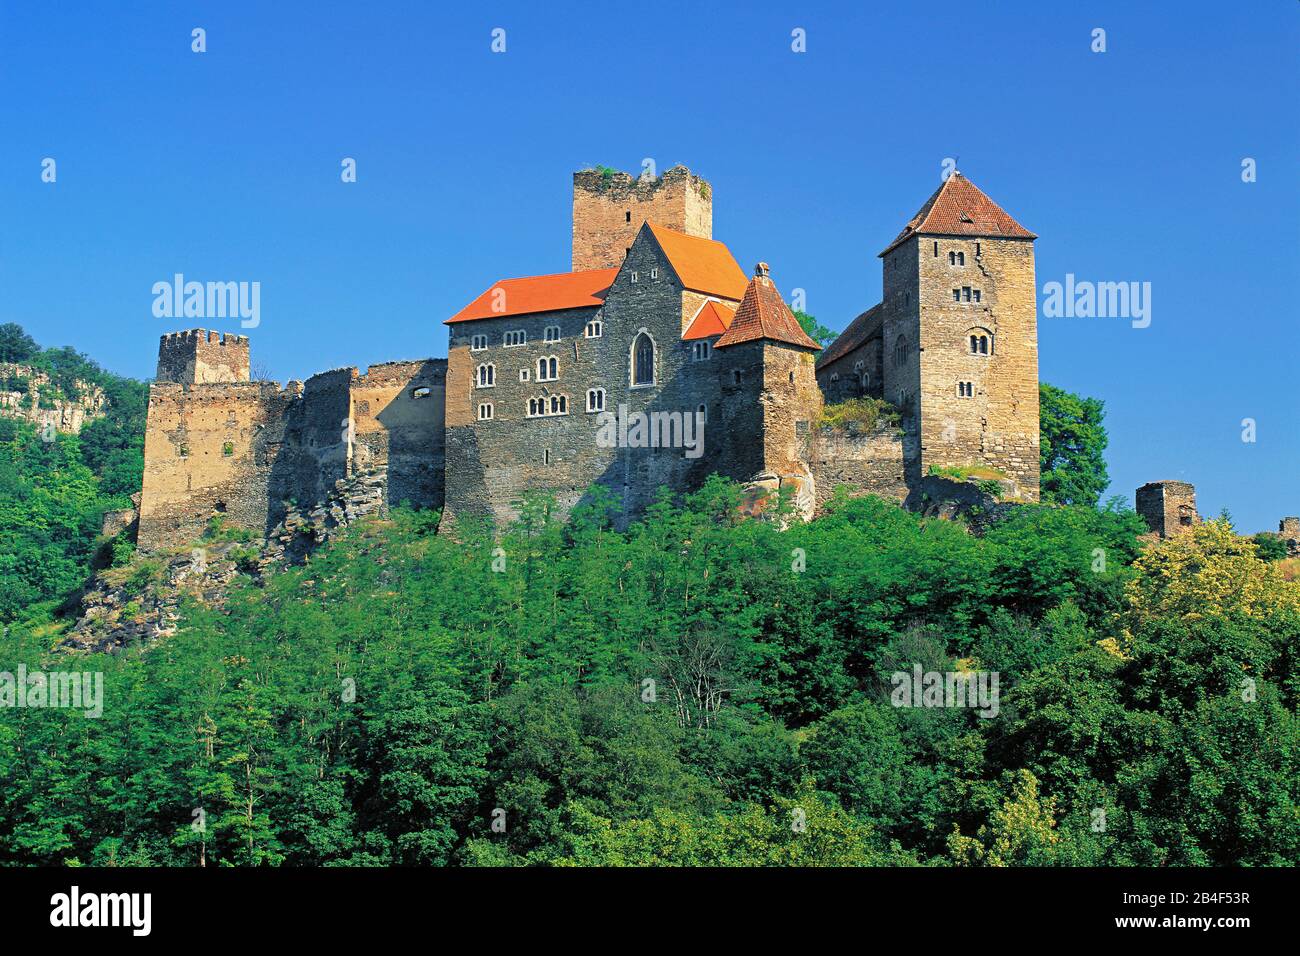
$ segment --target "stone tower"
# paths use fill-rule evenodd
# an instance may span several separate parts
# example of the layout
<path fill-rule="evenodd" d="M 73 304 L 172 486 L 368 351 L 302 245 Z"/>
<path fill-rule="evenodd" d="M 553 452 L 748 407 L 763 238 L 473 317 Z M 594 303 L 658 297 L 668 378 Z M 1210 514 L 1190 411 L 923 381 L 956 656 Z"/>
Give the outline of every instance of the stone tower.
<path fill-rule="evenodd" d="M 712 197 L 710 184 L 681 165 L 668 169 L 659 179 L 646 174 L 636 180 L 628 173 L 594 169 L 575 172 L 573 178 L 573 236 L 572 271 L 582 271 L 620 266 L 645 220 L 689 235 L 712 239 Z"/>
<path fill-rule="evenodd" d="M 1136 490 L 1136 510 L 1145 521 L 1149 529 L 1163 538 L 1168 538 L 1187 530 L 1200 521 L 1197 513 L 1194 486 L 1185 482 L 1169 480 L 1147 483 Z"/>
<path fill-rule="evenodd" d="M 250 378 L 250 354 L 247 336 L 228 334 L 200 329 L 164 334 L 160 340 L 156 381 L 188 385 L 197 384 L 248 382 Z"/>
<path fill-rule="evenodd" d="M 806 455 L 810 429 L 816 425 L 822 410 L 822 396 L 815 377 L 815 357 L 821 346 L 803 331 L 772 282 L 767 263 L 758 264 L 728 329 L 716 341 L 726 406 L 723 423 L 731 447 L 727 456 L 741 472 L 731 476 L 767 491 L 786 489 L 803 517 L 811 519 L 816 501 L 813 477 Z"/>
<path fill-rule="evenodd" d="M 918 428 L 920 446 L 907 464 L 910 482 L 924 476 L 931 466 L 994 469 L 1013 481 L 1017 498 L 1037 501 L 1039 490 L 1039 408 L 1033 235 L 958 172 L 953 173 L 883 252 L 883 398 L 901 407 Z"/>

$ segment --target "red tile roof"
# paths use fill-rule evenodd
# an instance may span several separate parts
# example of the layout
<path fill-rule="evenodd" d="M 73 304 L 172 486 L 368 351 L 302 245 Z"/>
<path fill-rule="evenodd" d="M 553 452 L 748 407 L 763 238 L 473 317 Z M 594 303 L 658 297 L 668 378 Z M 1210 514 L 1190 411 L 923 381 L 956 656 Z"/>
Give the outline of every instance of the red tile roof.
<path fill-rule="evenodd" d="M 877 304 L 856 317 L 825 350 L 818 358 L 817 366 L 820 370 L 843 357 L 876 335 L 880 333 L 883 320 L 883 304 Z"/>
<path fill-rule="evenodd" d="M 697 314 L 686 332 L 681 336 L 683 340 L 703 339 L 722 334 L 729 328 L 736 314 L 735 310 L 715 300 L 708 300 Z"/>
<path fill-rule="evenodd" d="M 648 221 L 646 224 L 666 256 L 678 278 L 687 290 L 739 301 L 747 290 L 745 276 L 727 247 L 721 242 L 688 235 Z"/>
<path fill-rule="evenodd" d="M 718 348 L 763 339 L 781 342 L 819 351 L 822 347 L 804 331 L 786 305 L 768 275 L 766 263 L 760 263 L 754 277 L 750 281 L 730 326 L 714 345 Z"/>
<path fill-rule="evenodd" d="M 500 280 L 443 324 L 449 324 L 479 319 L 530 314 L 600 305 L 617 272 L 617 268 L 603 269 Z"/>
<path fill-rule="evenodd" d="M 959 172 L 954 171 L 927 201 L 896 238 L 879 256 L 884 255 L 913 235 L 924 234 L 983 236 L 988 237 L 1037 239 L 1036 235 L 1023 227 Z"/>

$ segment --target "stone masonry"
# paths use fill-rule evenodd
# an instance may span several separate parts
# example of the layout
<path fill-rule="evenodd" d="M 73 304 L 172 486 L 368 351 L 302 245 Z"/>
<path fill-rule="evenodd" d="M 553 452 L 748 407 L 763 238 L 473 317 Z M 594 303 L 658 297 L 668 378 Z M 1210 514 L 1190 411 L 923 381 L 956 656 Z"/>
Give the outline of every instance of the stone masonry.
<path fill-rule="evenodd" d="M 603 485 L 620 507 L 622 523 L 640 514 L 662 488 L 688 492 L 716 472 L 758 492 L 791 491 L 798 511 L 810 517 L 840 485 L 900 501 L 917 500 L 931 466 L 994 469 L 1018 500 L 1038 499 L 1038 398 L 1033 236 L 958 173 L 949 178 L 883 253 L 884 300 L 858 317 L 824 353 L 797 324 L 763 262 L 747 277 L 724 244 L 712 240 L 712 190 L 708 183 L 680 165 L 657 177 L 588 169 L 573 175 L 572 273 L 499 280 L 447 321 L 449 358 L 333 370 L 286 386 L 250 381 L 248 339 L 199 329 L 163 336 L 150 399 L 138 536 L 145 551 L 179 547 L 196 538 L 214 516 L 264 535 L 295 514 L 314 513 L 356 479 L 390 503 L 442 508 L 451 525 L 463 520 L 511 521 L 529 492 L 550 493 L 563 513 Z M 881 397 L 901 407 L 902 422 L 865 435 L 837 434 L 820 426 L 823 404 L 859 396 Z"/>
<path fill-rule="evenodd" d="M 1137 512 L 1143 518 L 1151 532 L 1165 539 L 1184 532 L 1201 521 L 1197 512 L 1194 486 L 1186 482 L 1168 480 L 1147 483 L 1137 489 L 1135 499 Z"/>

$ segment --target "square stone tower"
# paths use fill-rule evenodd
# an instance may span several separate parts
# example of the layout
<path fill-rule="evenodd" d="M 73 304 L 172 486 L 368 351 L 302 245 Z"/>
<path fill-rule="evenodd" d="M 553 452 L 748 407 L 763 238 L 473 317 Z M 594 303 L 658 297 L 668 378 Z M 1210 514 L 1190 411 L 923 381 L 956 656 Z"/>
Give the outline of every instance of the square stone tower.
<path fill-rule="evenodd" d="M 250 378 L 250 354 L 247 336 L 196 329 L 162 335 L 160 341 L 156 381 L 189 384 L 248 382 Z"/>
<path fill-rule="evenodd" d="M 916 424 L 920 439 L 918 452 L 908 464 L 910 482 L 924 476 L 931 466 L 991 469 L 1014 481 L 1017 498 L 1037 501 L 1039 493 L 1039 413 L 1036 306 L 1033 242 L 1036 238 L 961 174 L 954 171 L 880 256 L 883 260 L 883 395 Z"/>
<path fill-rule="evenodd" d="M 1162 538 L 1168 538 L 1188 530 L 1200 520 L 1196 510 L 1194 486 L 1185 482 L 1169 480 L 1147 483 L 1136 490 L 1136 510 L 1145 521 L 1150 531 L 1157 534 Z"/>
<path fill-rule="evenodd" d="M 667 170 L 659 179 L 646 174 L 637 179 L 624 172 L 601 169 L 575 171 L 573 178 L 573 236 L 572 271 L 580 271 L 620 266 L 644 222 L 649 221 L 689 235 L 712 239 L 712 189 L 705 180 L 679 165 Z"/>

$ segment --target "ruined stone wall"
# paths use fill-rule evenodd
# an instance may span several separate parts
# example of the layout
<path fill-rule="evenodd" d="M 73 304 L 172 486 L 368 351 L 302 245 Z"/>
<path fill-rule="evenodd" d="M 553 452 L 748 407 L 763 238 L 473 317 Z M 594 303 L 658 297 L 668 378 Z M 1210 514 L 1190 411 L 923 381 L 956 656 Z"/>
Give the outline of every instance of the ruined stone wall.
<path fill-rule="evenodd" d="M 198 329 L 167 334 L 161 337 L 156 381 L 182 384 L 246 382 L 250 381 L 250 354 L 247 336 Z"/>
<path fill-rule="evenodd" d="M 388 474 L 385 490 L 389 506 L 406 502 L 415 507 L 439 508 L 443 507 L 446 360 L 427 359 L 418 361 L 394 362 L 370 366 L 365 375 L 356 377 L 351 384 L 351 401 L 354 426 L 353 473 L 359 474 L 382 469 Z"/>
<path fill-rule="evenodd" d="M 573 179 L 573 244 L 572 267 L 574 271 L 613 267 L 620 264 L 646 220 L 692 235 L 712 239 L 712 198 L 710 184 L 681 166 L 674 166 L 658 178 L 635 178 L 621 171 L 605 177 L 598 169 L 575 172 Z"/>
<path fill-rule="evenodd" d="M 1194 485 L 1179 481 L 1159 481 L 1146 484 L 1137 489 L 1135 496 L 1136 509 L 1151 531 L 1163 538 L 1171 537 L 1187 530 L 1199 522 L 1196 506 Z"/>
<path fill-rule="evenodd" d="M 188 385 L 156 381 L 150 389 L 144 453 L 144 466 L 138 544 L 145 552 L 183 545 L 197 538 L 214 515 L 221 515 L 230 525 L 262 532 L 268 526 L 269 491 L 283 441 L 285 426 L 295 395 L 271 382 Z"/>
<path fill-rule="evenodd" d="M 281 388 L 272 382 L 156 382 L 151 386 L 145 441 L 145 465 L 137 543 L 145 552 L 184 546 L 197 539 L 215 514 L 228 525 L 263 535 L 293 510 L 310 510 L 328 501 L 341 481 L 366 473 L 383 489 L 387 502 L 437 508 L 442 502 L 445 361 L 431 359 L 374 366 L 362 377 L 355 368 L 336 369 Z M 212 375 L 212 364 L 203 362 L 177 364 L 186 349 L 205 347 L 226 348 L 205 335 L 165 335 L 160 346 L 160 370 L 173 375 Z"/>
<path fill-rule="evenodd" d="M 1033 246 L 1029 240 L 923 236 L 905 243 L 919 248 L 920 351 L 916 356 L 920 368 L 921 465 L 992 467 L 1014 480 L 1019 498 L 1037 501 L 1039 486 L 1039 414 L 1036 306 Z M 970 335 L 988 337 L 989 353 L 971 353 Z M 960 389 L 963 382 L 969 382 L 974 395 L 965 398 Z M 964 263 L 953 263 L 949 253 L 959 253 Z"/>
<path fill-rule="evenodd" d="M 818 513 L 822 511 L 838 486 L 846 486 L 852 496 L 875 495 L 901 504 L 908 497 L 909 489 L 905 473 L 905 460 L 916 455 L 916 436 L 903 434 L 897 426 L 881 424 L 867 434 L 855 435 L 845 431 L 825 427 L 814 429 L 810 436 L 807 454 L 814 475 Z"/>

